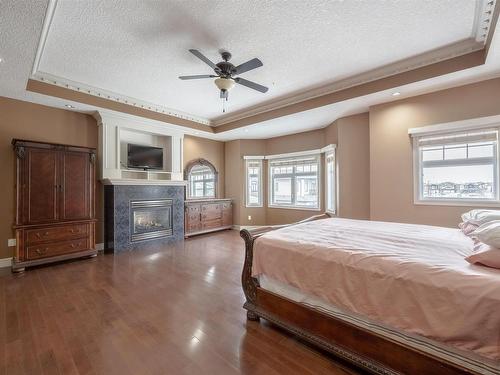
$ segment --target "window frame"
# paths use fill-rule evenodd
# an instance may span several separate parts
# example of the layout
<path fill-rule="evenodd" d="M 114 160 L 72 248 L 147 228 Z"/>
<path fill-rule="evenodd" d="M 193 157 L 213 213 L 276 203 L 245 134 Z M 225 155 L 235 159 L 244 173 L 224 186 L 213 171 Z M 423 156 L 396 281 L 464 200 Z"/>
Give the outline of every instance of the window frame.
<path fill-rule="evenodd" d="M 336 214 L 338 205 L 337 198 L 337 193 L 338 189 L 337 182 L 337 175 L 336 152 L 336 148 L 332 146 L 332 149 L 325 152 L 324 157 L 324 170 L 325 175 L 324 179 L 325 189 L 325 210 L 327 213 Z M 328 159 L 330 155 L 332 156 L 333 172 L 332 183 L 331 188 L 328 183 L 329 172 L 328 169 Z M 328 205 L 330 198 L 333 206 L 331 209 Z M 329 193 L 333 194 L 329 197 Z"/>
<path fill-rule="evenodd" d="M 313 154 L 305 153 L 302 155 L 297 155 L 280 158 L 273 158 L 268 161 L 268 208 L 301 210 L 308 211 L 321 211 L 321 195 L 322 197 L 321 180 L 322 176 L 321 171 L 321 153 Z M 296 172 L 292 172 L 291 174 L 287 174 L 292 180 L 291 198 L 292 204 L 277 204 L 273 203 L 274 197 L 274 183 L 272 171 L 273 162 L 302 159 L 305 157 L 315 157 L 317 164 L 316 180 L 317 188 L 317 203 L 316 207 L 311 207 L 297 206 L 296 203 Z"/>
<path fill-rule="evenodd" d="M 190 161 L 186 167 L 184 174 L 187 182 L 186 190 L 186 200 L 206 200 L 217 199 L 218 193 L 218 173 L 215 167 L 212 163 L 205 159 L 200 158 Z M 209 179 L 203 178 L 197 182 L 202 182 L 203 186 L 203 191 L 204 195 L 202 197 L 194 196 L 192 186 L 193 182 L 191 178 L 192 174 L 192 169 L 197 166 L 201 166 L 206 167 L 211 170 L 213 178 Z M 206 185 L 211 182 L 213 183 L 213 195 L 205 195 L 207 189 Z"/>
<path fill-rule="evenodd" d="M 499 145 L 500 141 L 500 128 L 496 127 L 490 127 L 481 129 L 464 129 L 440 132 L 435 134 L 419 135 L 412 137 L 413 160 L 413 179 L 414 205 L 455 206 L 492 207 L 500 206 L 500 183 L 499 179 L 500 173 L 500 149 Z M 493 188 L 495 197 L 491 199 L 469 199 L 437 197 L 435 198 L 423 198 L 423 173 L 424 163 L 422 159 L 421 147 L 425 147 L 419 145 L 419 140 L 423 137 L 430 135 L 442 136 L 446 136 L 478 131 L 482 130 L 487 131 L 497 131 L 497 141 L 494 147 L 493 158 Z M 431 164 L 441 164 L 444 166 L 461 166 L 478 165 L 478 161 L 463 159 L 450 159 L 435 162 Z M 482 159 L 490 159 L 488 156 Z"/>
<path fill-rule="evenodd" d="M 245 189 L 246 193 L 245 194 L 245 207 L 250 208 L 259 208 L 263 207 L 263 165 L 262 158 L 258 159 L 259 158 L 250 159 L 245 159 Z M 259 173 L 259 177 L 258 190 L 259 200 L 257 204 L 253 204 L 249 202 L 249 174 L 248 172 L 250 163 L 258 163 Z"/>

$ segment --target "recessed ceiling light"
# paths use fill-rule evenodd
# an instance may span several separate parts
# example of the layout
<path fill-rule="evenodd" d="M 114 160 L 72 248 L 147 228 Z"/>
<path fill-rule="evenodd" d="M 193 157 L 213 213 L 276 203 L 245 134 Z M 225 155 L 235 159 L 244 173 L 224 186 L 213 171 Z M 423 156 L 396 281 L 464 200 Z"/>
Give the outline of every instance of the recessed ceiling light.
<path fill-rule="evenodd" d="M 68 108 L 72 109 L 76 108 L 75 107 L 69 104 L 64 105 Z"/>
<path fill-rule="evenodd" d="M 244 129 L 244 132 L 248 132 L 249 130 L 248 129 Z"/>
<path fill-rule="evenodd" d="M 396 91 L 397 92 L 394 92 L 393 91 L 392 96 L 397 96 L 401 95 L 401 93 Z"/>
<path fill-rule="evenodd" d="M 0 56 L 0 64 L 1 62 L 2 64 L 3 60 Z"/>

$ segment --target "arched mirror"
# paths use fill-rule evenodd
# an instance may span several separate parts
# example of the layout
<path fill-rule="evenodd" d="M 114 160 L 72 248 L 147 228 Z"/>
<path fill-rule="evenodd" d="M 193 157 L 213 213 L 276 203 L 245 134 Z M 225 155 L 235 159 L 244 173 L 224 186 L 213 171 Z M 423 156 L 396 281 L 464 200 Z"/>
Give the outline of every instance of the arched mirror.
<path fill-rule="evenodd" d="M 188 199 L 197 199 L 216 198 L 217 194 L 217 171 L 211 162 L 205 159 L 196 159 L 189 162 L 185 170 L 185 178 L 188 182 L 187 190 L 186 194 Z"/>

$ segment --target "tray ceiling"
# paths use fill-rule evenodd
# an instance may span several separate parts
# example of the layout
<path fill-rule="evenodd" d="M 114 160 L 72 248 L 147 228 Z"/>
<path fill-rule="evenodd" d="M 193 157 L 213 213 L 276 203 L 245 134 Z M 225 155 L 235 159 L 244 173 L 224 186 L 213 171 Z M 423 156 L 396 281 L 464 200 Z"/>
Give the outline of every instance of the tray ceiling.
<path fill-rule="evenodd" d="M 467 0 L 440 1 L 396 0 L 363 2 L 355 1 L 244 1 L 171 1 L 157 2 L 97 0 L 85 1 L 58 0 L 55 6 L 36 68 L 35 76 L 82 88 L 95 94 L 163 108 L 203 123 L 223 122 L 248 110 L 258 111 L 259 107 L 301 92 L 325 86 L 392 63 L 458 43 L 462 49 L 464 39 L 473 42 L 476 37 L 482 2 Z M 237 85 L 230 93 L 229 110 L 223 117 L 217 89 L 211 80 L 180 81 L 178 75 L 211 73 L 210 68 L 189 53 L 188 48 L 198 48 L 214 61 L 219 61 L 218 50 L 222 48 L 231 51 L 235 65 L 257 56 L 265 65 L 241 76 L 271 87 L 267 94 L 262 94 Z M 452 55 L 461 51 L 447 50 Z"/>

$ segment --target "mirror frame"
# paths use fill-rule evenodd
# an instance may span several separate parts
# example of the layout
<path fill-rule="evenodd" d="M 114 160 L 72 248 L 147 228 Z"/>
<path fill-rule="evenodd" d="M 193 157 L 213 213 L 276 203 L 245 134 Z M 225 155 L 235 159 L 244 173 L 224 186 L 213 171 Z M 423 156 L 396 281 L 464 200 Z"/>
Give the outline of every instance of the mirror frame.
<path fill-rule="evenodd" d="M 218 172 L 214 165 L 209 161 L 203 158 L 197 158 L 199 159 L 194 159 L 188 162 L 185 168 L 184 173 L 184 178 L 188 183 L 186 189 L 185 196 L 186 194 L 186 200 L 215 199 L 218 197 Z M 214 197 L 201 198 L 197 197 L 191 197 L 189 193 L 190 191 L 190 183 L 189 178 L 192 168 L 198 165 L 206 166 L 211 169 L 214 176 Z"/>

